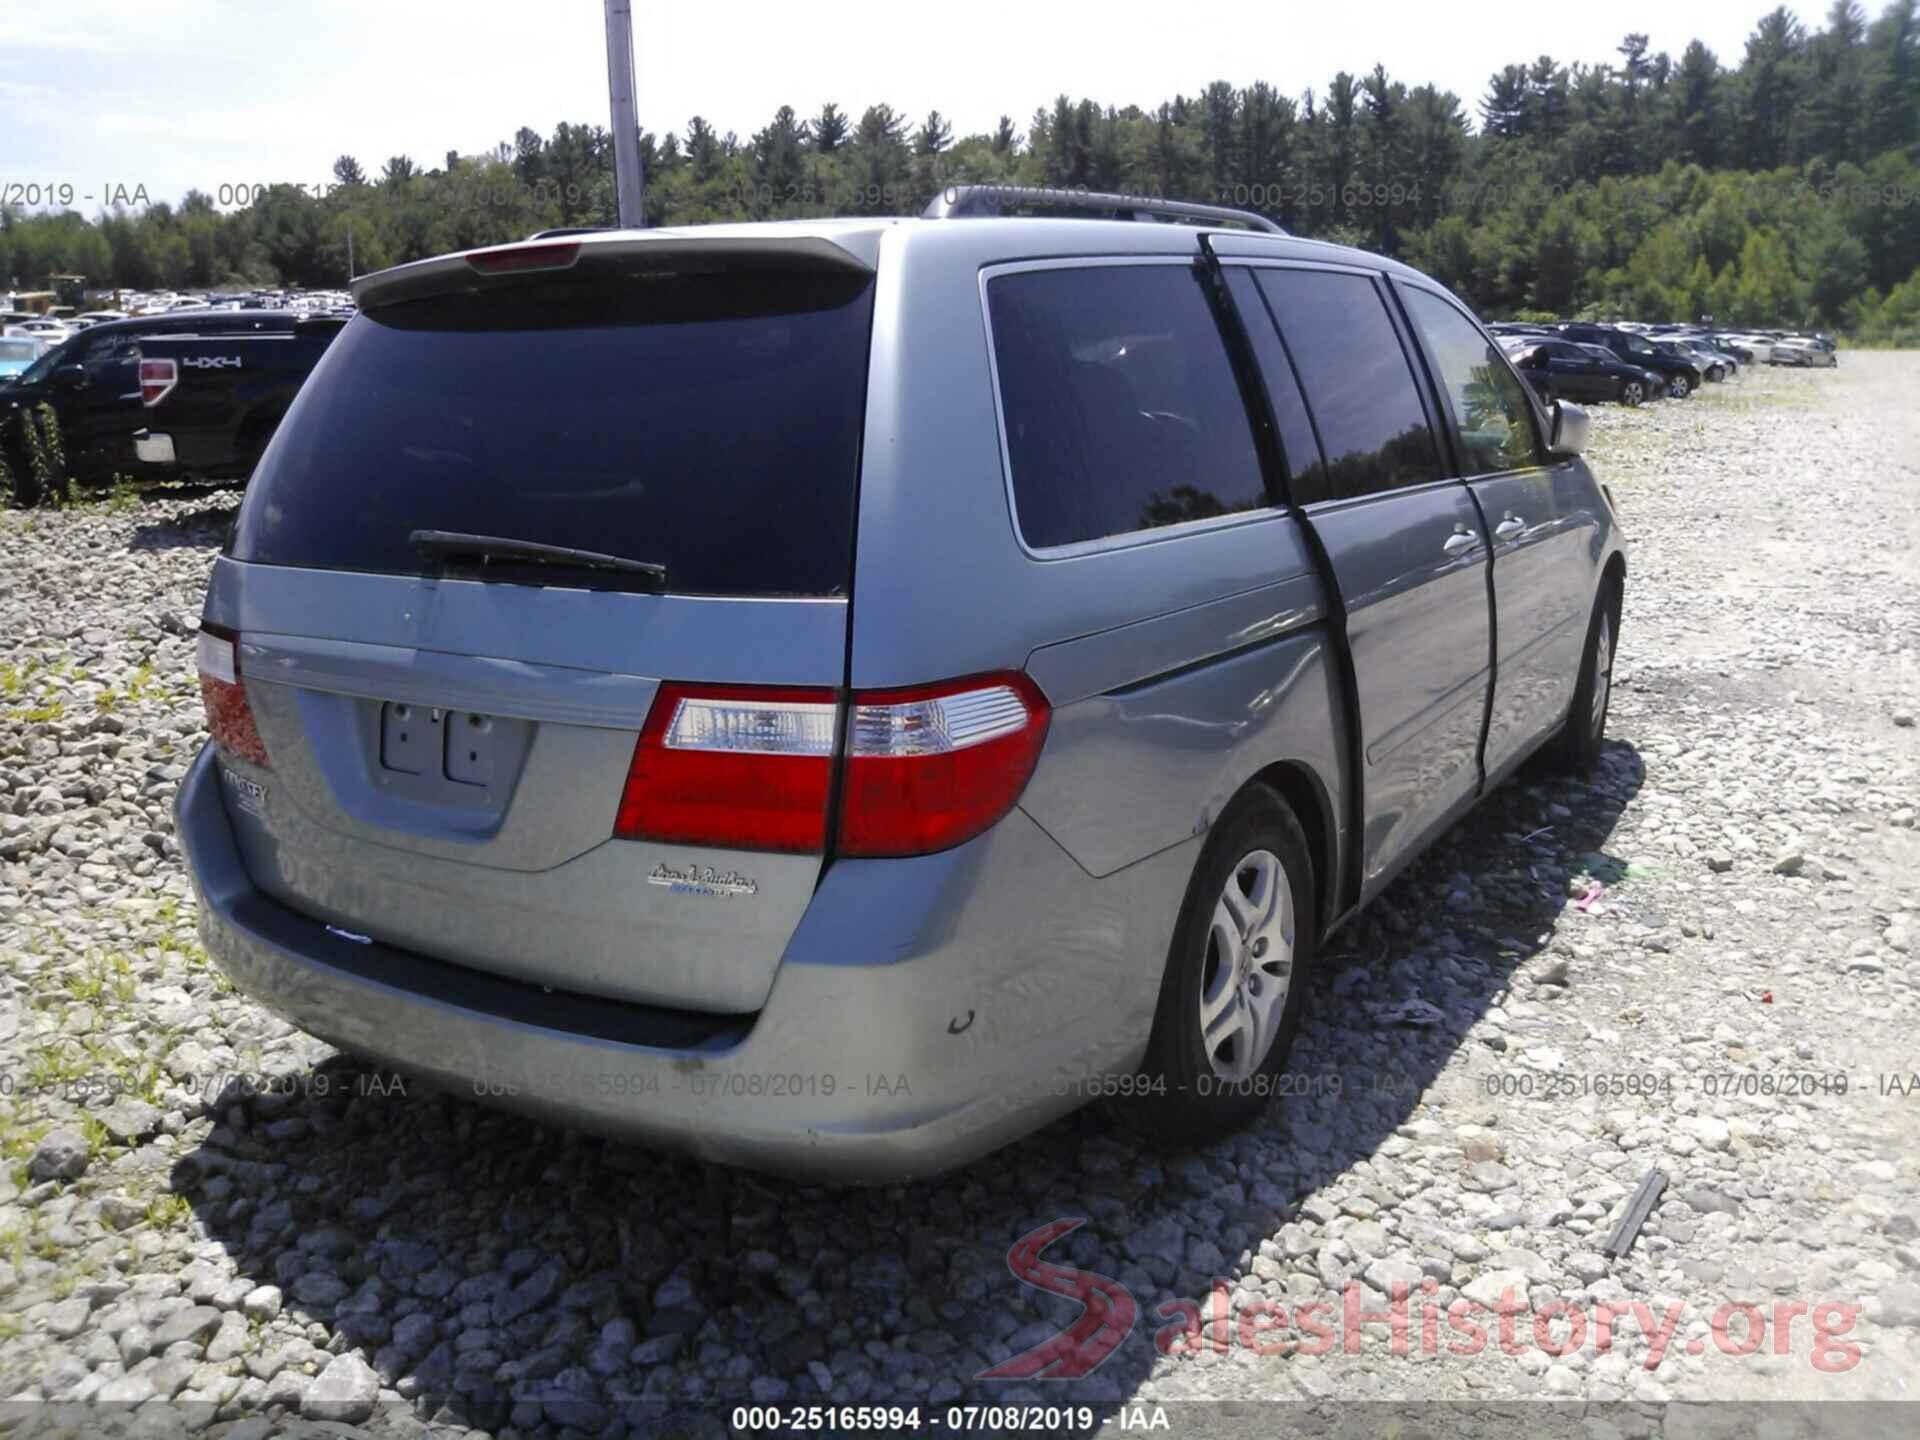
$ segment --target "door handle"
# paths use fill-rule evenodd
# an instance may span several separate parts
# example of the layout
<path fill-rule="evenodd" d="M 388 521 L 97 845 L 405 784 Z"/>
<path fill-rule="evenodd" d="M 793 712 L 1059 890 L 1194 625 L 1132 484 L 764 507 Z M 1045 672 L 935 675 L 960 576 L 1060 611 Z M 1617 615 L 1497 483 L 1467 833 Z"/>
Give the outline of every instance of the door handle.
<path fill-rule="evenodd" d="M 1499 525 L 1495 527 L 1493 533 L 1496 539 L 1504 541 L 1512 539 L 1522 533 L 1526 528 L 1526 522 L 1509 512 Z"/>
<path fill-rule="evenodd" d="M 1476 547 L 1477 543 L 1476 537 L 1467 529 L 1459 527 L 1443 542 L 1443 550 L 1450 555 L 1462 554 Z"/>

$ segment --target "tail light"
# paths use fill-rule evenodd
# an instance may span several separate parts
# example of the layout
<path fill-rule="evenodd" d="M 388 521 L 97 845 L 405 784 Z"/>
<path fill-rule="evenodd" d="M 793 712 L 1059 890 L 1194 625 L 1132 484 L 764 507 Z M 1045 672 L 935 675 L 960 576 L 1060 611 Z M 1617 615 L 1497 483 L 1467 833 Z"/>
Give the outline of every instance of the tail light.
<path fill-rule="evenodd" d="M 615 836 L 734 848 L 820 853 L 825 850 L 840 711 L 835 690 L 662 684 L 634 752 L 615 823 Z M 904 856 L 948 849 L 986 830 L 1010 811 L 1032 774 L 1051 715 L 1044 696 L 1027 676 L 1009 672 L 907 689 L 858 692 L 847 709 L 836 851 L 849 856 Z"/>
<path fill-rule="evenodd" d="M 201 692 L 209 730 L 215 743 L 223 750 L 264 768 L 270 765 L 269 757 L 253 716 L 239 669 L 236 635 L 222 626 L 203 625 L 197 638 L 196 656 Z"/>
<path fill-rule="evenodd" d="M 924 687 L 858 693 L 852 702 L 837 849 L 844 855 L 900 856 L 948 849 L 988 829 L 1011 809 L 1030 778 L 1046 734 L 1051 711 L 1043 695 L 1026 675 L 1010 672 Z"/>
<path fill-rule="evenodd" d="M 810 852 L 824 850 L 838 704 L 834 690 L 664 684 L 659 688 L 632 759 L 615 824 L 615 836 L 737 848 Z"/>
<path fill-rule="evenodd" d="M 157 404 L 176 386 L 178 379 L 177 363 L 171 359 L 141 359 L 138 372 L 141 399 L 144 406 L 151 407 Z"/>

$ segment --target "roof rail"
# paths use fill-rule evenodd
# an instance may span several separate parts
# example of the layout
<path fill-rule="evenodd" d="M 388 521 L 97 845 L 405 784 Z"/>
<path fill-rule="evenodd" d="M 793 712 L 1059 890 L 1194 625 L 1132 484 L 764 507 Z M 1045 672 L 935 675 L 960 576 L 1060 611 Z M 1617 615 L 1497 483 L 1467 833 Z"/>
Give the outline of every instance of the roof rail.
<path fill-rule="evenodd" d="M 951 185 L 934 198 L 922 212 L 923 218 L 934 219 L 999 216 L 1020 207 L 1077 211 L 1120 220 L 1196 220 L 1238 225 L 1280 236 L 1289 233 L 1267 217 L 1251 211 L 1155 197 L 1091 191 L 1083 189 L 1018 186 L 998 184 Z"/>
<path fill-rule="evenodd" d="M 534 233 L 527 237 L 527 241 L 532 241 L 580 234 L 604 232 L 612 227 L 598 226 L 566 226 L 546 229 Z"/>

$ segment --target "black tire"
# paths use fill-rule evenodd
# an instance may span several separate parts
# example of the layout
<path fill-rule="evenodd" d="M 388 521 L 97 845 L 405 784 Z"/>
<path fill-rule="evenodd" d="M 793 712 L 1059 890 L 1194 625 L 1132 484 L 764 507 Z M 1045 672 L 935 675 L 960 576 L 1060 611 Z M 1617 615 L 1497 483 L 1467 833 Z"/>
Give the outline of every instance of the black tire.
<path fill-rule="evenodd" d="M 1604 583 L 1596 601 L 1582 655 L 1580 673 L 1567 719 L 1549 749 L 1549 758 L 1554 767 L 1570 774 L 1586 774 L 1596 765 L 1602 752 L 1612 689 L 1612 673 L 1617 647 L 1622 598 L 1619 582 L 1610 579 Z M 1601 646 L 1606 650 L 1601 662 Z"/>
<path fill-rule="evenodd" d="M 1631 408 L 1638 408 L 1645 399 L 1645 387 L 1640 381 L 1624 381 L 1621 386 L 1620 401 Z"/>
<path fill-rule="evenodd" d="M 1275 1077 L 1283 1071 L 1298 1025 L 1318 942 L 1313 861 L 1303 829 L 1285 800 L 1263 785 L 1243 790 L 1215 825 L 1192 875 L 1178 917 L 1137 1093 L 1108 1102 L 1118 1119 L 1152 1141 L 1188 1148 L 1218 1139 L 1256 1119 L 1276 1092 Z M 1268 881 L 1291 908 L 1291 958 L 1284 991 L 1273 997 L 1262 1039 L 1268 1047 L 1245 1074 L 1223 1078 L 1209 1055 L 1224 1050 L 1243 1063 L 1252 1058 L 1253 1044 L 1237 1056 L 1230 1053 L 1240 1033 L 1223 1029 L 1211 1053 L 1202 1033 L 1201 1012 L 1207 990 L 1231 989 L 1258 996 L 1262 981 L 1272 986 L 1286 916 L 1252 927 L 1268 932 L 1246 950 L 1246 982 L 1235 988 L 1216 937 L 1215 917 L 1230 879 L 1245 899 L 1244 880 L 1260 866 L 1240 867 L 1260 854 L 1277 860 L 1279 874 Z"/>
<path fill-rule="evenodd" d="M 1668 387 L 1668 393 L 1670 397 L 1678 399 L 1687 399 L 1693 388 L 1689 378 L 1684 375 L 1675 375 L 1669 378 Z"/>
<path fill-rule="evenodd" d="M 34 473 L 24 445 L 6 443 L 0 446 L 0 458 L 3 458 L 10 477 L 10 493 L 3 498 L 22 508 L 31 508 L 40 502 L 42 486 Z"/>

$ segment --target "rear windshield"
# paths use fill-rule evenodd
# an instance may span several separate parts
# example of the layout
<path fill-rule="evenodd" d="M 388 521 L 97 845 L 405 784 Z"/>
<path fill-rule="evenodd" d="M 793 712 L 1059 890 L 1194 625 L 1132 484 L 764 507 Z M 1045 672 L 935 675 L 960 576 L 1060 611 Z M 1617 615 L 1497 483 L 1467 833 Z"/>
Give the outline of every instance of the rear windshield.
<path fill-rule="evenodd" d="M 406 574 L 441 574 L 442 561 L 420 555 L 408 538 L 414 530 L 445 530 L 589 550 L 667 566 L 667 589 L 680 593 L 828 595 L 847 591 L 871 309 L 870 275 L 789 267 L 686 273 L 577 270 L 471 293 L 401 302 L 354 319 L 327 350 L 259 463 L 235 528 L 233 558 L 265 564 Z M 569 569 L 551 582 L 571 586 L 620 583 Z"/>

